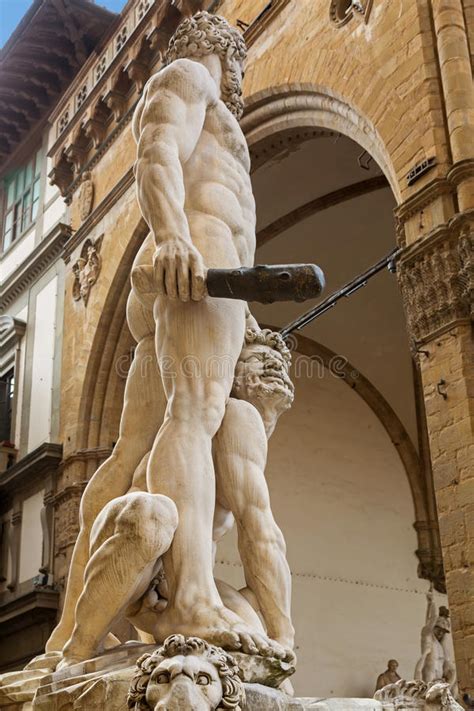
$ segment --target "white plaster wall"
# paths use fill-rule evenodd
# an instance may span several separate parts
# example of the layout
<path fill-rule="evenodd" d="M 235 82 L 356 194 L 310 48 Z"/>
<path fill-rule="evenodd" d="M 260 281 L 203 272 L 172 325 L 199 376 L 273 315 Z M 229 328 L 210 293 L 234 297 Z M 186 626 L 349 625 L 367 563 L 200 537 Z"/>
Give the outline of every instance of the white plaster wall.
<path fill-rule="evenodd" d="M 19 583 L 28 580 L 37 575 L 42 562 L 42 554 L 43 538 L 40 515 L 43 504 L 44 491 L 40 491 L 29 497 L 23 501 L 21 528 L 20 547 Z"/>
<path fill-rule="evenodd" d="M 56 297 L 57 299 L 58 278 L 54 277 L 38 294 L 36 299 L 32 369 L 32 375 L 28 446 L 28 451 L 31 451 L 44 442 L 50 440 L 53 368 L 55 337 Z"/>
<path fill-rule="evenodd" d="M 29 232 L 19 239 L 17 243 L 10 249 L 6 253 L 0 260 L 0 281 L 5 281 L 8 277 L 28 256 L 33 251 L 35 244 L 35 229 L 34 225 Z"/>
<path fill-rule="evenodd" d="M 405 471 L 383 426 L 364 401 L 341 381 L 326 373 L 310 379 L 303 373 L 296 383 L 296 398 L 292 410 L 283 416 L 271 441 L 267 474 L 275 516 L 285 535 L 293 581 L 293 611 L 299 660 L 295 683 L 297 694 L 312 696 L 371 696 L 377 675 L 386 668 L 387 659 L 394 657 L 399 660 L 401 675 L 412 677 L 419 650 L 419 632 L 424 620 L 427 583 L 417 578 L 416 537 L 413 527 L 414 511 Z M 216 575 L 238 586 L 244 583 L 232 536 L 222 542 L 218 551 Z"/>
<path fill-rule="evenodd" d="M 59 193 L 56 198 L 46 210 L 43 215 L 43 236 L 47 235 L 51 228 L 55 226 L 60 220 L 65 218 L 66 207 L 64 202 Z"/>

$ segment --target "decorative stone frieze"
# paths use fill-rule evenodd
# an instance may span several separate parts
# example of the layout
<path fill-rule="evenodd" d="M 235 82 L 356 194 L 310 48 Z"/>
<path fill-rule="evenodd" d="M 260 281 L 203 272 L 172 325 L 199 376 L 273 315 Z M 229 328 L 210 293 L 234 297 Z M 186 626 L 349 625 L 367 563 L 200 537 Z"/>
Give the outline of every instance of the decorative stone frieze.
<path fill-rule="evenodd" d="M 397 271 L 407 318 L 412 347 L 415 352 L 420 345 L 443 333 L 458 322 L 469 320 L 473 314 L 472 300 L 474 279 L 474 263 L 472 255 L 474 244 L 474 211 L 457 215 L 445 225 L 434 230 L 423 239 L 406 248 L 399 262 Z"/>
<path fill-rule="evenodd" d="M 100 272 L 102 263 L 100 253 L 103 235 L 93 242 L 89 238 L 85 241 L 82 248 L 80 257 L 73 266 L 74 280 L 72 296 L 75 301 L 82 300 L 86 306 L 92 286 L 96 283 Z"/>
<path fill-rule="evenodd" d="M 55 526 L 55 538 L 54 543 L 56 556 L 75 543 L 79 530 L 79 508 L 81 497 L 87 482 L 83 481 L 66 487 L 54 497 L 54 503 L 55 515 L 61 522 L 61 526 Z"/>

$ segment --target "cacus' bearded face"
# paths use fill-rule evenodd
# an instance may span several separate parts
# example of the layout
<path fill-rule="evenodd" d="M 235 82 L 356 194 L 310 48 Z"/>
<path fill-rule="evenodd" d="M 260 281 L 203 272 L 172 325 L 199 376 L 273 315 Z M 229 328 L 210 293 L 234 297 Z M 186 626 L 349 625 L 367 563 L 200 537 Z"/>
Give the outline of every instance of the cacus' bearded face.
<path fill-rule="evenodd" d="M 267 408 L 270 404 L 275 408 L 278 416 L 292 405 L 294 397 L 294 387 L 288 373 L 288 363 L 282 354 L 276 349 L 264 344 L 252 343 L 246 345 L 243 349 L 236 367 L 232 394 L 239 399 L 244 399 L 255 405 L 258 409 L 264 399 Z"/>

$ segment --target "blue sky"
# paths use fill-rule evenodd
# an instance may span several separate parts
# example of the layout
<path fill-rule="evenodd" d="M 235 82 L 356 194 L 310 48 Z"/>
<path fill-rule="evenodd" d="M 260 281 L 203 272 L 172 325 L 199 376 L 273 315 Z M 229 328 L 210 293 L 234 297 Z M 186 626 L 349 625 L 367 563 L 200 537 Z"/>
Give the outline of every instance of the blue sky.
<path fill-rule="evenodd" d="M 32 0 L 0 0 L 0 48 L 4 45 L 15 28 L 32 3 Z M 119 12 L 125 4 L 125 0 L 99 0 L 96 4 L 101 5 L 114 12 Z"/>

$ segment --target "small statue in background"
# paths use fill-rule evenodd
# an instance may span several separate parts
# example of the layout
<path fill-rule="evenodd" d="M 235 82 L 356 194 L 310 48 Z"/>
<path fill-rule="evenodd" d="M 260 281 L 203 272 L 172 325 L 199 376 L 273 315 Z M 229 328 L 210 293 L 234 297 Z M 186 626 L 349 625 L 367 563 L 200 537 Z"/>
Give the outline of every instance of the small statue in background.
<path fill-rule="evenodd" d="M 375 692 L 381 689 L 387 685 L 395 683 L 401 679 L 397 672 L 399 664 L 397 660 L 393 659 L 388 661 L 386 671 L 379 675 L 377 679 Z"/>
<path fill-rule="evenodd" d="M 451 657 L 447 635 L 451 632 L 451 626 L 448 609 L 443 606 L 439 608 L 439 613 L 437 613 L 433 591 L 431 587 L 427 595 L 428 604 L 425 625 L 422 630 L 421 637 L 421 649 L 422 653 L 415 670 L 415 679 L 426 682 L 443 681 L 449 684 L 452 693 L 456 698 L 457 692 L 456 669 Z"/>

